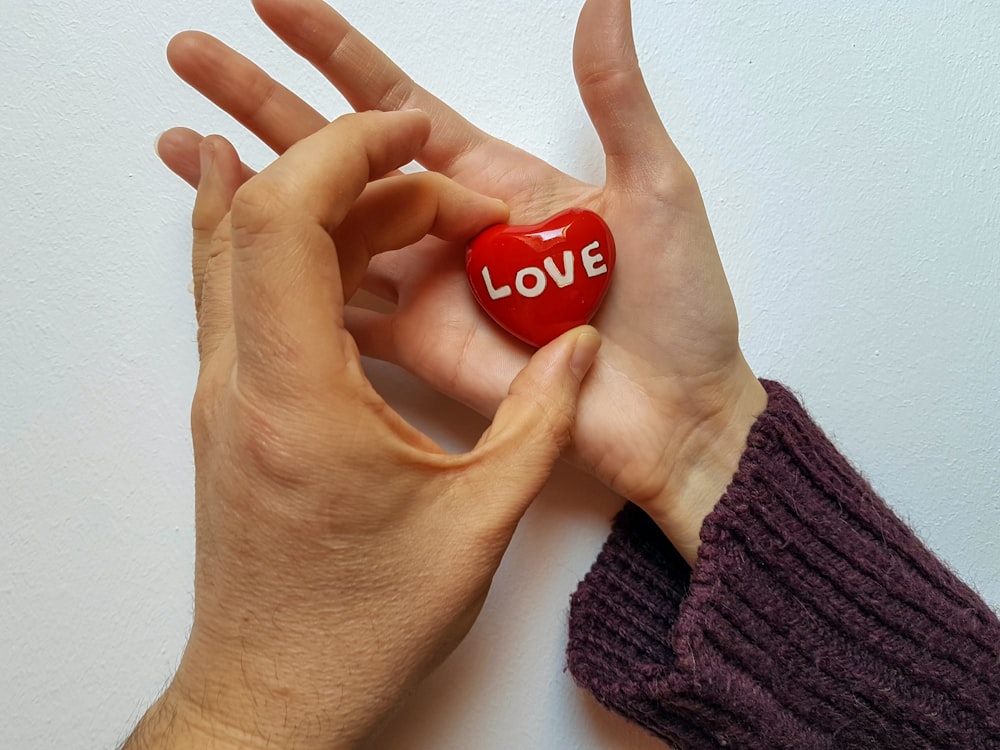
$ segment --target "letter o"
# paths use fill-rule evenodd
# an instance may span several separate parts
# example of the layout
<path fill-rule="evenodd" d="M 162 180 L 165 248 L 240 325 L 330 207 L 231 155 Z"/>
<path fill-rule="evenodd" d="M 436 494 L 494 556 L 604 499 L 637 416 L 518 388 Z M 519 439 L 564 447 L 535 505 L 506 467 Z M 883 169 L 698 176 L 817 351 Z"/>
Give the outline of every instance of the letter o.
<path fill-rule="evenodd" d="M 541 269 L 530 266 L 519 271 L 516 276 L 515 285 L 518 292 L 525 297 L 532 298 L 539 296 L 544 290 L 547 283 L 546 278 Z M 525 286 L 525 279 L 529 276 L 533 277 L 536 282 L 530 287 Z"/>

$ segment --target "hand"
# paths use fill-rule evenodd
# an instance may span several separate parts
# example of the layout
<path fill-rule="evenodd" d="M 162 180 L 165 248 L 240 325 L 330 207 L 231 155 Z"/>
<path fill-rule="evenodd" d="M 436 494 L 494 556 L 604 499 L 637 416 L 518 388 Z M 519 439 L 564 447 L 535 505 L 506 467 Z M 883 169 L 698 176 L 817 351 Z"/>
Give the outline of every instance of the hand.
<path fill-rule="evenodd" d="M 344 301 L 359 285 L 371 255 L 411 245 L 429 233 L 454 244 L 507 217 L 507 207 L 433 173 L 375 179 L 412 160 L 427 140 L 431 120 L 421 112 L 350 114 L 292 147 L 268 169 L 246 181 L 237 154 L 224 139 L 213 137 L 202 143 L 193 258 L 201 367 L 192 413 L 196 474 L 196 568 L 194 625 L 181 665 L 167 693 L 145 718 L 128 746 L 353 747 L 409 688 L 455 647 L 475 619 L 515 527 L 568 441 L 581 379 L 596 355 L 600 337 L 587 326 L 570 332 L 539 351 L 515 379 L 476 449 L 465 455 L 449 455 L 394 413 L 367 382 L 354 340 L 343 325 Z"/>
<path fill-rule="evenodd" d="M 579 19 L 573 62 L 581 94 L 607 155 L 607 185 L 590 185 L 571 178 L 534 157 L 479 130 L 415 83 L 335 12 L 318 0 L 255 0 L 258 14 L 290 47 L 314 64 L 358 110 L 419 108 L 429 113 L 436 126 L 419 155 L 420 162 L 475 190 L 506 201 L 514 223 L 531 223 L 572 205 L 593 209 L 607 220 L 616 238 L 618 261 L 614 282 L 595 321 L 605 343 L 582 394 L 571 457 L 611 488 L 644 507 L 690 563 L 695 559 L 701 522 L 725 490 L 738 463 L 751 424 L 767 400 L 739 348 L 737 316 L 696 181 L 660 122 L 637 65 L 627 0 L 588 0 Z M 400 364 L 448 394 L 489 415 L 497 408 L 511 378 L 527 361 L 530 351 L 485 319 L 468 292 L 460 248 L 432 239 L 406 253 L 376 259 L 365 286 L 396 306 L 388 315 L 351 310 L 349 326 L 364 353 Z M 169 48 L 169 61 L 184 79 L 234 116 L 279 153 L 323 124 L 323 117 L 244 58 L 207 35 L 191 32 L 176 37 Z M 198 179 L 191 153 L 198 135 L 178 128 L 160 140 L 160 153 L 166 164 L 190 182 Z"/>

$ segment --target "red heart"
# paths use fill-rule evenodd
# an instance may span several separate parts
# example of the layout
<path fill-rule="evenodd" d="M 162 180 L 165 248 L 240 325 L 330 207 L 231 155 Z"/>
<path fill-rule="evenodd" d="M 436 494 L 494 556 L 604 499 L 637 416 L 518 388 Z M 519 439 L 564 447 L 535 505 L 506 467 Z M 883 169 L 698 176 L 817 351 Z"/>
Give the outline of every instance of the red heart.
<path fill-rule="evenodd" d="M 511 334 L 539 348 L 564 332 L 589 321 L 597 310 L 609 286 L 616 259 L 614 240 L 605 222 L 595 213 L 581 209 L 568 209 L 541 223 L 528 226 L 495 225 L 486 229 L 470 242 L 466 258 L 466 271 L 475 298 L 492 319 Z"/>

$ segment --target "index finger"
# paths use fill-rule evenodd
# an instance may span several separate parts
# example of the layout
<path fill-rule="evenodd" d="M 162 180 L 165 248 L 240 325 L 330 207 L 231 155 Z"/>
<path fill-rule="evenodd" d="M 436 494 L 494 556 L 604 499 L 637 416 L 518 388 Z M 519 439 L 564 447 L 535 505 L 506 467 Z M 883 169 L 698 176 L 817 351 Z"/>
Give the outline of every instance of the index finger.
<path fill-rule="evenodd" d="M 425 142 L 431 125 L 425 113 L 410 111 L 391 113 L 371 112 L 344 116 L 298 144 L 238 190 L 231 206 L 233 319 L 239 359 L 239 375 L 262 384 L 299 388 L 303 379 L 329 384 L 355 349 L 343 327 L 344 299 L 337 255 L 330 232 L 340 224 L 369 181 L 410 161 Z"/>
<path fill-rule="evenodd" d="M 417 108 L 428 113 L 434 124 L 433 133 L 420 154 L 420 160 L 428 169 L 453 175 L 455 161 L 477 146 L 492 140 L 491 136 L 475 126 L 442 101 L 418 85 L 383 52 L 322 0 L 254 0 L 254 6 L 259 16 L 286 44 L 316 67 L 344 96 L 356 111 L 380 110 L 385 111 Z"/>

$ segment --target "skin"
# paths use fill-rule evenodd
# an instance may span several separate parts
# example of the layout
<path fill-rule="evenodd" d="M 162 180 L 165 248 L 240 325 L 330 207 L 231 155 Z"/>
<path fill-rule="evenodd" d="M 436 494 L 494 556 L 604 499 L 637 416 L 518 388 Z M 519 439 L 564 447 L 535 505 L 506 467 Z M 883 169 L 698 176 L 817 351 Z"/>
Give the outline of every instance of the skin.
<path fill-rule="evenodd" d="M 391 410 L 364 376 L 357 346 L 344 325 L 344 300 L 355 292 L 371 255 L 405 247 L 429 234 L 454 242 L 507 217 L 506 206 L 433 173 L 375 179 L 410 161 L 429 137 L 430 119 L 421 112 L 370 113 L 342 117 L 293 147 L 264 172 L 243 183 L 239 158 L 226 140 L 212 136 L 200 146 L 202 176 L 193 215 L 193 259 L 201 367 L 191 415 L 196 474 L 196 567 L 194 624 L 182 662 L 168 690 L 144 718 L 125 748 L 249 747 L 356 748 L 382 716 L 462 639 L 478 613 L 497 567 L 521 516 L 542 487 L 569 438 L 581 382 L 601 342 L 593 328 L 574 329 L 537 352 L 511 384 L 487 432 L 470 453 L 451 456 Z"/>
<path fill-rule="evenodd" d="M 725 490 L 739 462 L 750 426 L 766 404 L 766 395 L 740 352 L 736 311 L 695 178 L 663 126 L 644 83 L 635 53 L 628 0 L 588 0 L 578 22 L 573 58 L 580 93 L 606 153 L 606 185 L 592 185 L 576 180 L 516 147 L 487 135 L 418 85 L 322 0 L 258 0 L 253 4 L 263 21 L 291 48 L 317 67 L 358 111 L 418 108 L 430 114 L 434 128 L 417 158 L 427 168 L 510 205 L 512 223 L 534 223 L 572 205 L 592 209 L 604 217 L 615 236 L 619 256 L 614 282 L 594 322 L 605 342 L 582 395 L 569 458 L 613 490 L 644 508 L 690 564 L 696 562 L 701 524 Z M 400 364 L 441 391 L 489 416 L 494 413 L 512 378 L 532 352 L 490 322 L 478 309 L 467 289 L 461 245 L 433 239 L 420 242 L 408 252 L 374 260 L 363 285 L 386 302 L 389 311 L 349 310 L 347 325 L 364 354 Z M 176 73 L 280 153 L 325 123 L 323 116 L 248 60 L 205 33 L 187 32 L 172 40 L 167 56 Z M 187 129 L 171 129 L 160 139 L 159 152 L 166 165 L 191 183 L 197 182 L 195 151 L 201 136 Z M 636 316 L 635 300 L 642 300 L 642 315 Z"/>
<path fill-rule="evenodd" d="M 457 644 L 473 621 L 518 521 L 564 448 L 572 461 L 646 510 L 689 562 L 696 563 L 700 527 L 735 472 L 751 425 L 767 398 L 740 352 L 736 314 L 696 181 L 659 120 L 637 65 L 627 0 L 587 0 L 579 22 L 573 58 L 581 95 L 607 154 L 607 184 L 587 185 L 475 127 L 412 81 L 333 10 L 318 0 L 256 0 L 257 14 L 294 50 L 315 64 L 360 112 L 331 123 L 241 55 L 206 34 L 188 31 L 172 40 L 167 55 L 178 74 L 271 146 L 281 157 L 256 176 L 224 139 L 177 127 L 163 134 L 157 148 L 166 165 L 198 189 L 193 218 L 193 265 L 202 367 L 191 416 L 196 466 L 196 595 L 194 625 L 182 663 L 166 694 L 150 709 L 125 747 L 357 747 L 383 715 Z M 617 238 L 616 277 L 594 325 L 573 331 L 535 353 L 496 328 L 477 308 L 467 288 L 463 265 L 466 240 L 492 222 L 532 223 L 570 206 L 587 207 L 603 215 Z M 392 412 L 363 376 L 361 353 L 395 362 L 494 419 L 472 453 L 450 456 Z M 345 304 L 361 287 L 382 300 L 381 312 Z M 394 170 L 415 158 L 431 171 L 406 177 Z"/>

